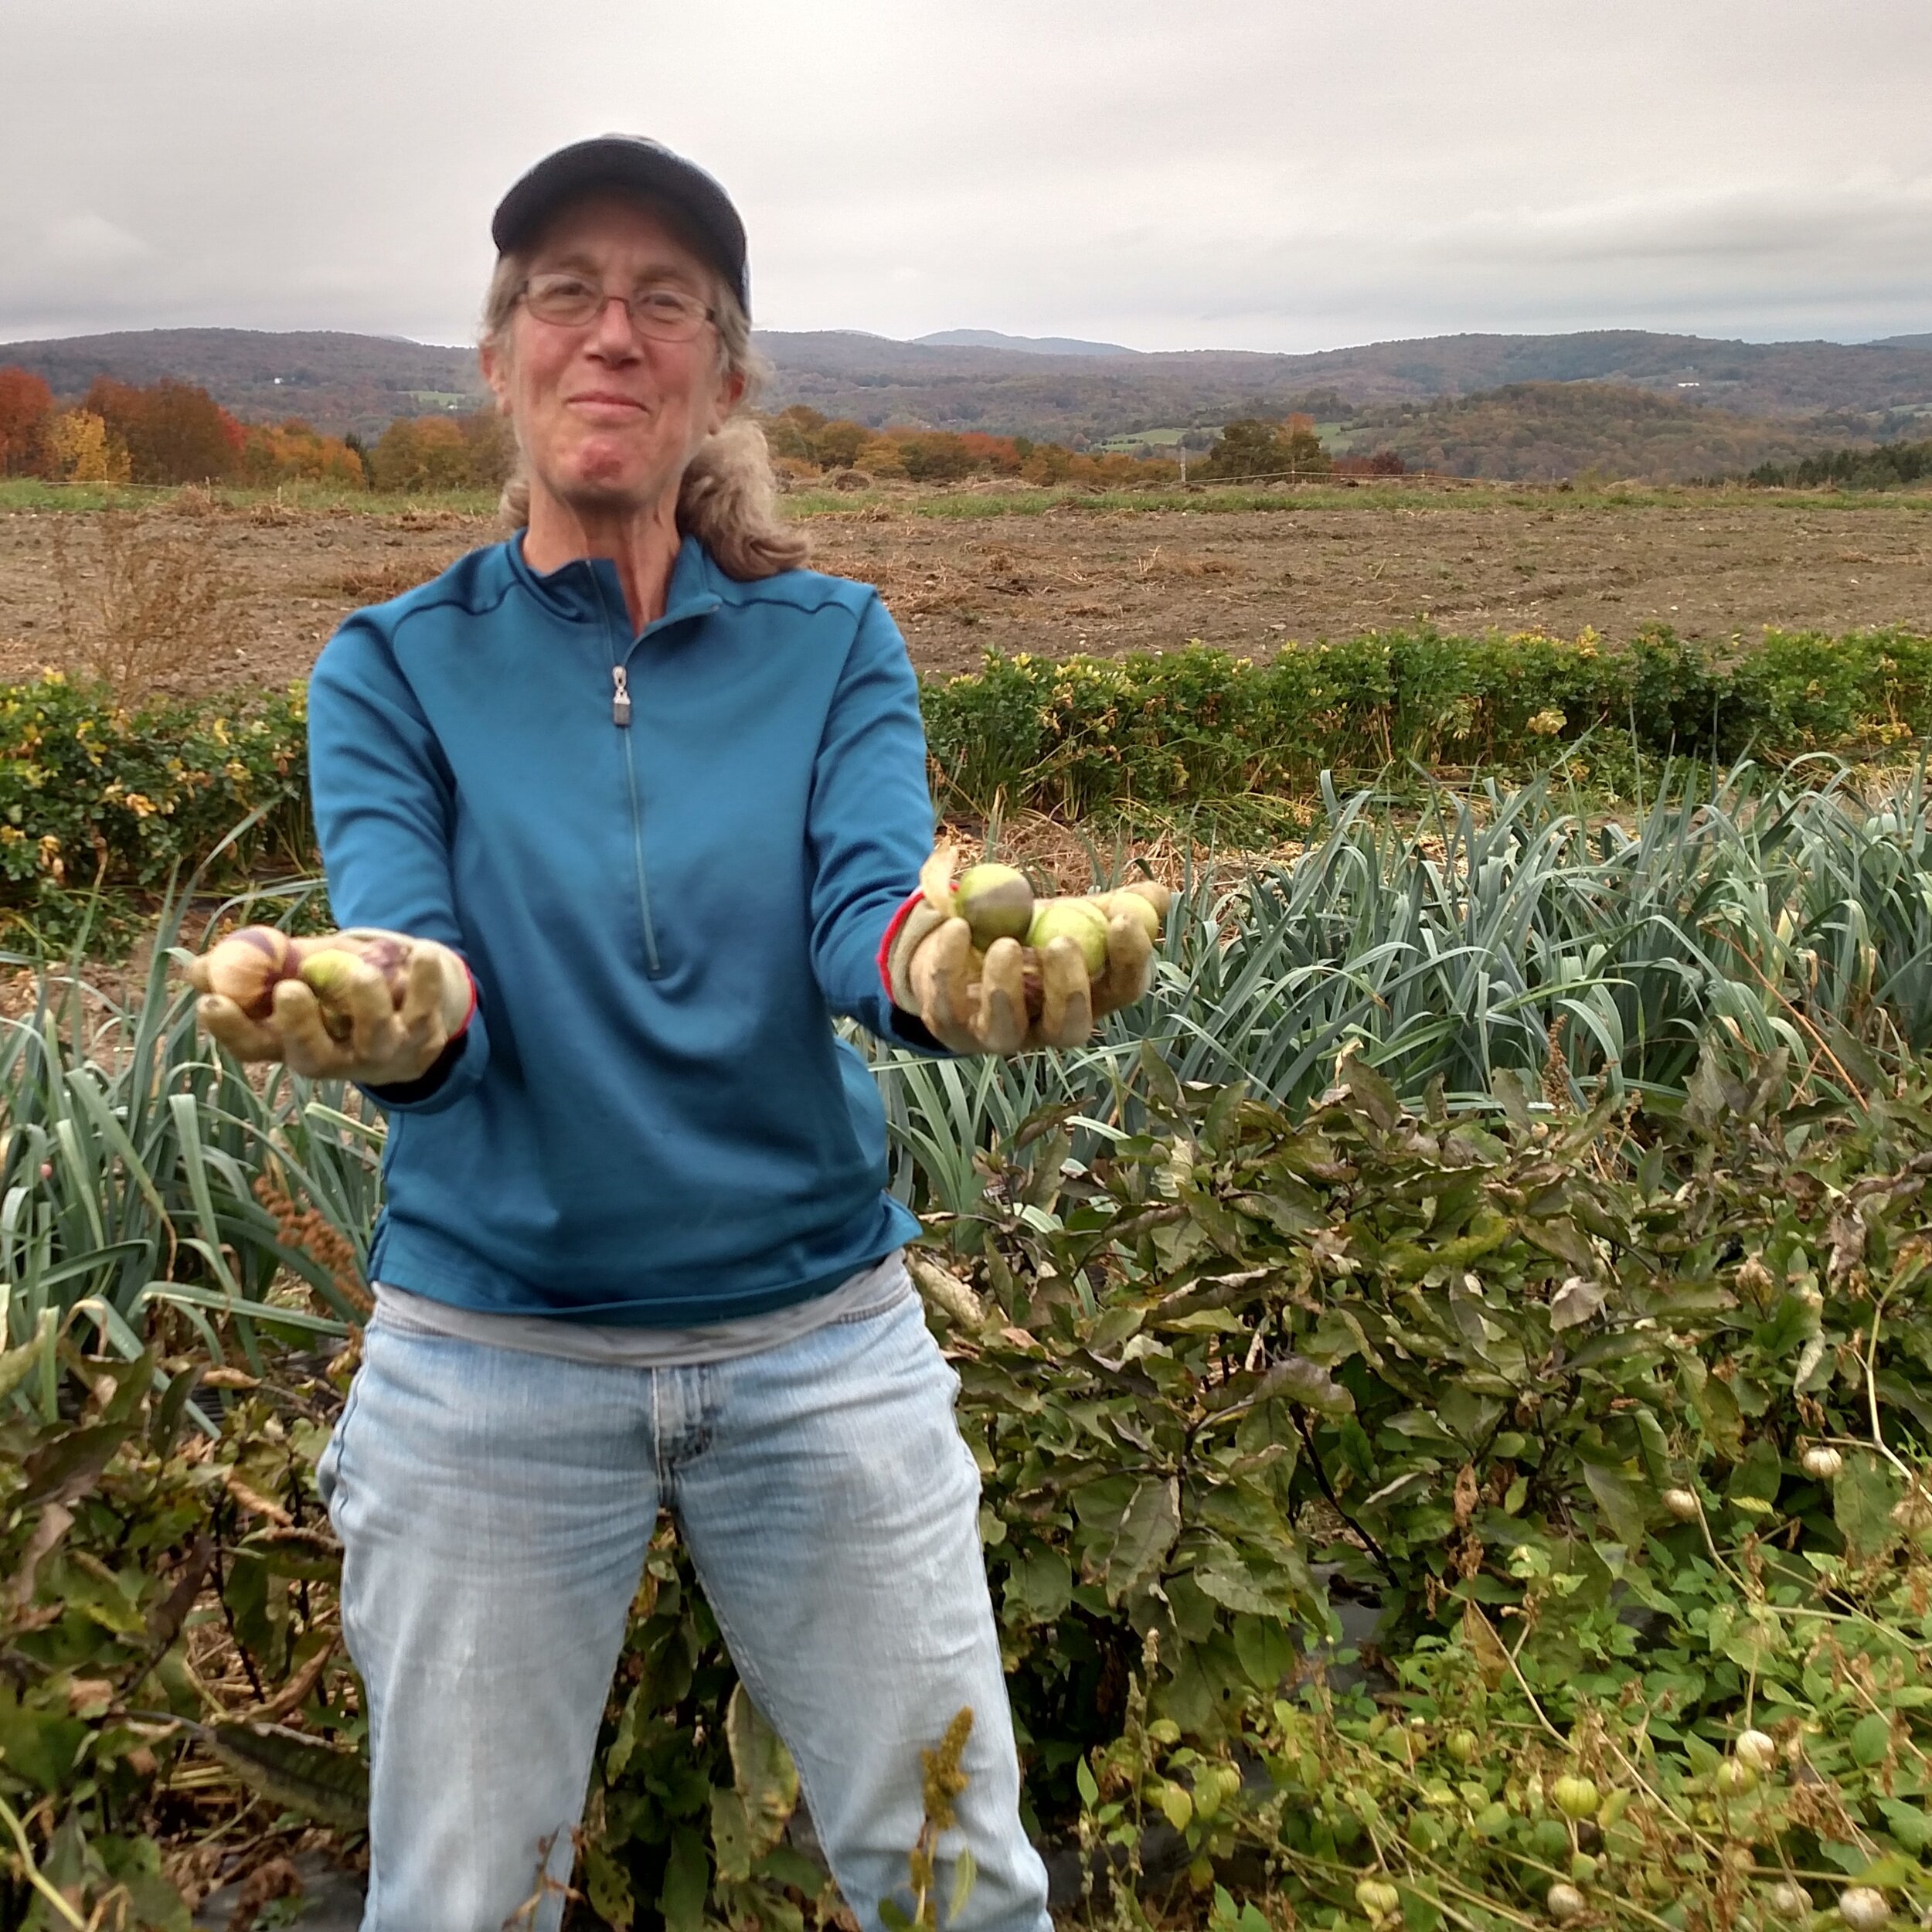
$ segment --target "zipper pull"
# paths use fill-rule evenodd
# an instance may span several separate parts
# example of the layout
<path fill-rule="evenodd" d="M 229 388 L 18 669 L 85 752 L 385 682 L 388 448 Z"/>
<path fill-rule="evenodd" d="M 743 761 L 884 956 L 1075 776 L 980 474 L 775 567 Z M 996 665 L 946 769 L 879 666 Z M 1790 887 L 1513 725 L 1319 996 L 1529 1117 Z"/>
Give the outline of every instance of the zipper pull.
<path fill-rule="evenodd" d="M 612 705 L 612 718 L 614 726 L 628 728 L 631 722 L 631 702 L 628 687 L 628 674 L 625 667 L 620 665 L 612 666 L 614 693 Z"/>

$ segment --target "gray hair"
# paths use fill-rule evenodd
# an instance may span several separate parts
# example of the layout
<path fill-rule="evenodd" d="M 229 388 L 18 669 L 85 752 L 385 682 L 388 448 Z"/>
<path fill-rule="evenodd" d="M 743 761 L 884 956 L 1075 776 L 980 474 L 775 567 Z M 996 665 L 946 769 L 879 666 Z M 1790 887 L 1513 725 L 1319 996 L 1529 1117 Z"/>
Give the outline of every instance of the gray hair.
<path fill-rule="evenodd" d="M 719 341 L 719 374 L 742 377 L 745 389 L 730 418 L 700 446 L 680 479 L 676 515 L 679 531 L 696 536 L 726 574 L 741 581 L 766 577 L 806 563 L 811 540 L 779 514 L 777 485 L 764 429 L 747 412 L 766 369 L 752 349 L 750 325 L 744 308 L 722 276 L 712 274 L 710 296 Z M 510 325 L 529 266 L 526 255 L 513 252 L 499 257 L 486 293 L 480 336 L 482 345 L 507 360 Z M 519 448 L 515 468 L 502 494 L 501 509 L 519 528 L 528 525 L 531 488 L 526 460 Z"/>

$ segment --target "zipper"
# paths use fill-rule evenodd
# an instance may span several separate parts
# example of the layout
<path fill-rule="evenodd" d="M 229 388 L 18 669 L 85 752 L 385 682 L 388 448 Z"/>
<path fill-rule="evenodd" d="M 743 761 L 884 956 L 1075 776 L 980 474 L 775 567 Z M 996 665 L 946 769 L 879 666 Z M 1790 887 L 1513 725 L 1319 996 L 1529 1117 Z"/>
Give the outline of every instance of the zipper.
<path fill-rule="evenodd" d="M 614 658 L 611 667 L 611 719 L 614 727 L 621 731 L 632 841 L 634 878 L 644 939 L 648 976 L 660 977 L 662 969 L 651 909 L 642 834 L 641 810 L 634 754 L 634 738 L 631 729 L 633 706 L 628 685 L 628 667 L 621 658 Z M 617 638 L 608 604 L 600 582 L 596 587 L 607 634 L 615 647 Z"/>

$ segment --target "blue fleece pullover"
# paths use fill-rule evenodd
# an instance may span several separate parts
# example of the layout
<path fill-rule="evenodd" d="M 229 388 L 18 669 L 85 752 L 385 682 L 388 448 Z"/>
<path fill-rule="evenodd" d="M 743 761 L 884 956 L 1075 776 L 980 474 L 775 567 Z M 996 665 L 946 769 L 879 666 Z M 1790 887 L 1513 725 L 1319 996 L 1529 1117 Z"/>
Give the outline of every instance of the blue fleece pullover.
<path fill-rule="evenodd" d="M 916 681 L 899 632 L 871 587 L 802 570 L 740 583 L 687 536 L 675 562 L 665 614 L 633 637 L 614 566 L 588 560 L 539 577 L 523 560 L 520 539 L 468 553 L 430 584 L 349 618 L 321 654 L 309 691 L 314 810 L 336 921 L 434 938 L 460 953 L 478 986 L 478 1010 L 439 1080 L 389 1107 L 386 1201 L 370 1255 L 371 1277 L 464 1308 L 644 1325 L 682 1325 L 753 1314 L 826 1291 L 917 1233 L 914 1217 L 886 1194 L 886 1121 L 872 1078 L 832 1026 L 838 1013 L 905 1044 L 930 1045 L 882 989 L 876 955 L 892 914 L 913 887 L 934 834 Z"/>

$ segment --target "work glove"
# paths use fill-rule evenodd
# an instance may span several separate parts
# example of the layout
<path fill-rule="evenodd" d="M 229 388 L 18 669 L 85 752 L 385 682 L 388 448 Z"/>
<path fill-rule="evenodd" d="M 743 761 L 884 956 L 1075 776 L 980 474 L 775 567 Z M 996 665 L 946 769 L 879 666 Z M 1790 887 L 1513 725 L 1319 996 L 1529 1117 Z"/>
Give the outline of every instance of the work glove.
<path fill-rule="evenodd" d="M 1089 898 L 1032 900 L 1022 878 L 1007 867 L 975 867 L 954 886 L 952 848 L 942 845 L 922 868 L 920 894 L 903 910 L 889 940 L 884 964 L 893 1004 L 917 1015 L 936 1039 L 956 1053 L 1007 1055 L 1029 1049 L 1077 1047 L 1090 1038 L 1097 1018 L 1143 998 L 1151 981 L 1153 945 L 1172 897 L 1168 889 L 1151 880 Z"/>
<path fill-rule="evenodd" d="M 306 1078 L 339 1078 L 372 1088 L 403 1085 L 422 1078 L 468 1022 L 475 1000 L 473 981 L 459 956 L 437 942 L 372 928 L 349 929 L 315 938 L 293 939 L 276 929 L 253 926 L 236 934 L 191 963 L 188 977 L 202 993 L 196 1014 L 203 1029 L 243 1061 L 280 1061 Z"/>

